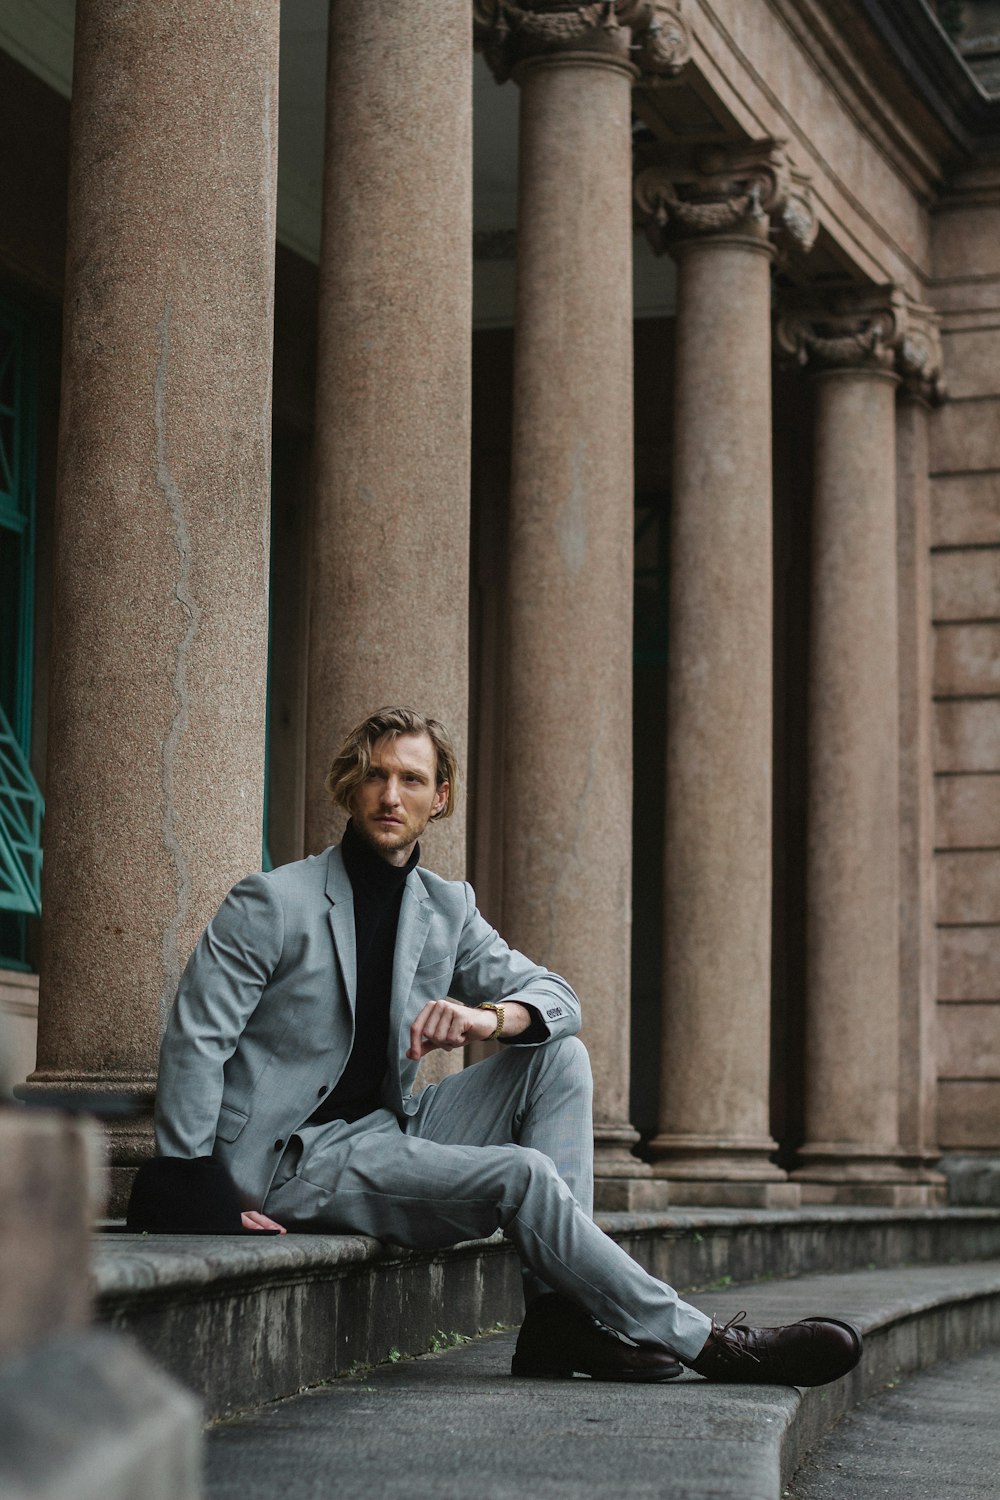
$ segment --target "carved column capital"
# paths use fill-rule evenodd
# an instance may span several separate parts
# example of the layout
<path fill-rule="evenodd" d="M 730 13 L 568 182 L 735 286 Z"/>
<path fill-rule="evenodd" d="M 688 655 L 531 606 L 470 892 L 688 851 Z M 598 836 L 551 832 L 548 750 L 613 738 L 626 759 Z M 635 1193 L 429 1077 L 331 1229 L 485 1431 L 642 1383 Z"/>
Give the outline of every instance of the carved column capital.
<path fill-rule="evenodd" d="M 921 399 L 938 402 L 943 396 L 940 335 L 934 310 L 912 301 L 900 287 L 888 286 L 840 293 L 826 307 L 800 306 L 787 309 L 778 319 L 775 333 L 779 349 L 802 365 L 809 365 L 818 371 L 841 369 L 874 370 L 898 375 L 907 391 Z"/>
<path fill-rule="evenodd" d="M 671 244 L 708 235 L 740 232 L 765 241 L 773 230 L 806 251 L 811 247 L 817 231 L 808 178 L 796 170 L 789 161 L 783 141 L 771 139 L 739 145 L 711 145 L 685 150 L 656 148 L 641 161 L 633 188 L 638 214 L 656 253 L 663 253 Z"/>
<path fill-rule="evenodd" d="M 590 4 L 568 0 L 473 0 L 474 39 L 499 83 L 507 80 L 519 63 L 552 54 L 581 52 L 609 56 L 633 67 L 637 75 L 673 76 L 684 66 L 690 53 L 690 36 L 681 16 L 681 0 L 666 5 L 659 0 L 593 0 Z"/>

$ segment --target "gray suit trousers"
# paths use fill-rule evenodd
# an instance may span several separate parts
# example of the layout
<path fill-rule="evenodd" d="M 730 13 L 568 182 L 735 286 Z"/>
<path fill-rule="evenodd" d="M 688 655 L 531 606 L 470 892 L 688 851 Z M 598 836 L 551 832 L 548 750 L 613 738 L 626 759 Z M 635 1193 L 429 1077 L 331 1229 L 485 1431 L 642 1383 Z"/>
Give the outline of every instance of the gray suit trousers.
<path fill-rule="evenodd" d="M 589 1060 L 583 1044 L 571 1036 L 534 1049 L 511 1047 L 422 1091 L 416 1114 L 401 1119 L 384 1109 L 357 1121 L 305 1126 L 289 1141 L 263 1210 L 288 1228 L 364 1234 L 413 1249 L 433 1249 L 502 1231 L 515 1247 L 527 1274 L 526 1294 L 552 1289 L 574 1299 L 611 1327 L 639 1342 L 659 1344 L 688 1359 L 698 1355 L 712 1326 L 709 1318 L 680 1299 L 672 1288 L 648 1274 L 593 1223 L 591 1082 Z"/>

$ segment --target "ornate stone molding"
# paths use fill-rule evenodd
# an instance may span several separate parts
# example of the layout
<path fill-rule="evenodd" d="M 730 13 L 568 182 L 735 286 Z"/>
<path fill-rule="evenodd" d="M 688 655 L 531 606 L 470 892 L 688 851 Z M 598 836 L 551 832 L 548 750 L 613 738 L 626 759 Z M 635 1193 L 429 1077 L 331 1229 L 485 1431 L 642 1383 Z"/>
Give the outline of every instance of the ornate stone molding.
<path fill-rule="evenodd" d="M 559 52 L 585 51 L 611 54 L 633 64 L 639 74 L 670 77 L 680 71 L 690 55 L 690 37 L 680 14 L 682 0 L 667 5 L 660 0 L 595 0 L 591 3 L 576 3 L 570 0 L 473 0 L 474 39 L 499 83 L 505 81 L 518 63 L 530 57 Z"/>
<path fill-rule="evenodd" d="M 937 318 L 933 310 L 910 299 L 900 287 L 891 286 L 840 293 L 827 307 L 793 307 L 780 314 L 775 331 L 779 349 L 800 364 L 813 366 L 816 370 L 871 369 L 897 374 L 912 395 L 936 403 L 944 397 L 941 375 L 941 346 Z"/>
<path fill-rule="evenodd" d="M 655 149 L 640 166 L 633 187 L 638 214 L 656 253 L 662 253 L 675 241 L 719 233 L 749 231 L 763 240 L 773 229 L 804 250 L 811 248 L 817 227 L 812 208 L 808 179 L 792 167 L 781 140 L 767 140 L 744 145 L 699 147 L 688 151 Z"/>

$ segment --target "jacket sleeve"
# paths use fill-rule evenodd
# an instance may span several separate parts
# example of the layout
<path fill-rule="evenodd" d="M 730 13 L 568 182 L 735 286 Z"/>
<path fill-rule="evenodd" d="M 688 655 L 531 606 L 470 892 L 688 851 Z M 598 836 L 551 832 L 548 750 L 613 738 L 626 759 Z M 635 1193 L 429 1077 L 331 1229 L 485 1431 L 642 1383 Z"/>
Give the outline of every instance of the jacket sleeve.
<path fill-rule="evenodd" d="M 200 938 L 184 971 L 161 1044 L 155 1113 L 156 1150 L 162 1155 L 190 1157 L 210 1155 L 214 1146 L 224 1086 L 224 1069 L 280 957 L 284 932 L 283 910 L 270 880 L 257 873 L 239 882 L 230 892 Z"/>
<path fill-rule="evenodd" d="M 543 1044 L 557 1037 L 577 1034 L 580 1026 L 580 1003 L 572 988 L 563 978 L 534 963 L 523 954 L 509 947 L 477 910 L 472 887 L 466 883 L 467 912 L 457 951 L 454 974 L 449 992 L 453 997 L 473 1007 L 485 1002 L 517 1001 L 534 1011 L 534 1019 L 527 1031 L 509 1040 L 510 1045 L 530 1046 Z"/>

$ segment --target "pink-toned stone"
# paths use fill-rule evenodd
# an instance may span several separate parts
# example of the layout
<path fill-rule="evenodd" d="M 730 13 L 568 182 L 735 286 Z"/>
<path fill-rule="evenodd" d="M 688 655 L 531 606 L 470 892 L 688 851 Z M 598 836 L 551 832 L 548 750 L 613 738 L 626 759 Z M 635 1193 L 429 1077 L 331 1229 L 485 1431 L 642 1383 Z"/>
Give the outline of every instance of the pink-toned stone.
<path fill-rule="evenodd" d="M 997 1137 L 997 1121 L 1000 1117 L 1000 1082 L 964 1082 L 944 1080 L 939 1083 L 939 1099 L 938 1118 L 940 1147 L 945 1151 L 965 1148 L 995 1150 Z"/>
<path fill-rule="evenodd" d="M 1000 613 L 1000 547 L 981 550 L 961 550 L 935 553 L 932 563 L 933 597 L 933 613 L 936 621 L 961 620 L 995 620 Z"/>
<path fill-rule="evenodd" d="M 413 8 L 393 0 L 371 0 L 363 9 L 337 4 L 330 8 L 329 69 L 314 462 L 313 570 L 310 631 L 306 787 L 306 851 L 320 850 L 343 828 L 322 789 L 326 771 L 346 731 L 369 712 L 390 702 L 409 705 L 446 723 L 464 760 L 467 727 L 468 523 L 471 365 L 471 10 L 460 0 Z M 454 817 L 430 829 L 424 841 L 424 862 L 450 878 L 465 875 L 464 795 Z"/>
<path fill-rule="evenodd" d="M 979 474 L 960 474 L 933 479 L 931 486 L 932 508 L 932 545 L 936 547 L 988 545 L 1000 544 L 1000 472 Z"/>
<path fill-rule="evenodd" d="M 965 330 L 943 336 L 943 353 L 949 399 L 960 400 L 970 397 L 1000 396 L 1000 328 L 992 327 Z"/>
<path fill-rule="evenodd" d="M 1000 847 L 1000 774 L 938 776 L 935 785 L 935 837 L 938 848 L 945 849 Z"/>
<path fill-rule="evenodd" d="M 971 1004 L 948 1004 L 939 1006 L 939 1078 L 944 1079 L 995 1079 L 1000 1077 L 1000 1002 Z"/>
<path fill-rule="evenodd" d="M 940 211 L 932 221 L 932 251 L 934 274 L 940 280 L 956 277 L 966 281 L 973 277 L 983 277 L 1000 272 L 1000 205 L 985 203 L 981 205 L 961 205 L 955 209 Z"/>
<path fill-rule="evenodd" d="M 703 1201 L 727 1181 L 743 1202 L 762 1201 L 785 1177 L 772 1165 L 768 1110 L 770 977 L 771 709 L 772 620 L 769 243 L 747 222 L 742 232 L 683 241 L 678 247 L 676 390 L 668 695 L 663 1046 L 659 1129 L 651 1145 L 657 1172 L 669 1180 L 675 1201 Z"/>
<path fill-rule="evenodd" d="M 896 446 L 899 705 L 900 1052 L 899 1136 L 905 1154 L 929 1164 L 935 1158 L 936 1070 L 936 981 L 934 861 L 935 826 L 933 792 L 932 737 L 928 441 L 928 409 L 924 402 L 906 395 L 897 402 Z"/>
<path fill-rule="evenodd" d="M 514 74 L 521 89 L 518 257 L 508 588 L 503 919 L 506 937 L 533 957 L 569 977 L 585 1006 L 583 1032 L 595 1070 L 595 1131 L 598 1176 L 622 1179 L 645 1170 L 629 1151 L 638 1138 L 629 1123 L 629 936 L 631 905 L 632 379 L 630 100 L 632 68 L 623 57 L 564 53 L 532 59 Z"/>
<path fill-rule="evenodd" d="M 1000 769 L 1000 701 L 993 699 L 938 702 L 935 706 L 935 769 L 939 772 L 991 772 Z"/>
<path fill-rule="evenodd" d="M 277 127 L 278 0 L 222 0 L 210 6 L 137 0 L 83 0 L 77 5 L 64 353 L 56 525 L 38 1068 L 34 1079 L 47 1086 L 152 1089 L 161 1024 L 189 950 L 227 888 L 261 860 L 270 444 L 270 383 Z M 145 1126 L 123 1128 L 119 1150 L 133 1161 L 145 1148 Z"/>
<path fill-rule="evenodd" d="M 1000 1000 L 1000 926 L 942 928 L 938 934 L 938 992 L 942 1000 Z"/>
<path fill-rule="evenodd" d="M 937 894 L 938 920 L 942 923 L 1000 923 L 1000 850 L 967 850 L 956 852 L 939 852 L 935 859 Z"/>
<path fill-rule="evenodd" d="M 932 414 L 930 465 L 932 474 L 964 473 L 996 468 L 1000 441 L 1000 399 L 987 399 L 946 404 Z"/>
<path fill-rule="evenodd" d="M 811 1199 L 814 1185 L 860 1180 L 889 1182 L 899 1177 L 899 776 L 896 546 L 895 380 L 878 368 L 834 369 L 818 376 L 813 553 L 814 584 L 811 627 L 805 1142 L 798 1177 Z"/>
<path fill-rule="evenodd" d="M 1000 624 L 965 624 L 937 625 L 934 632 L 934 691 L 939 697 L 1000 695 Z"/>

